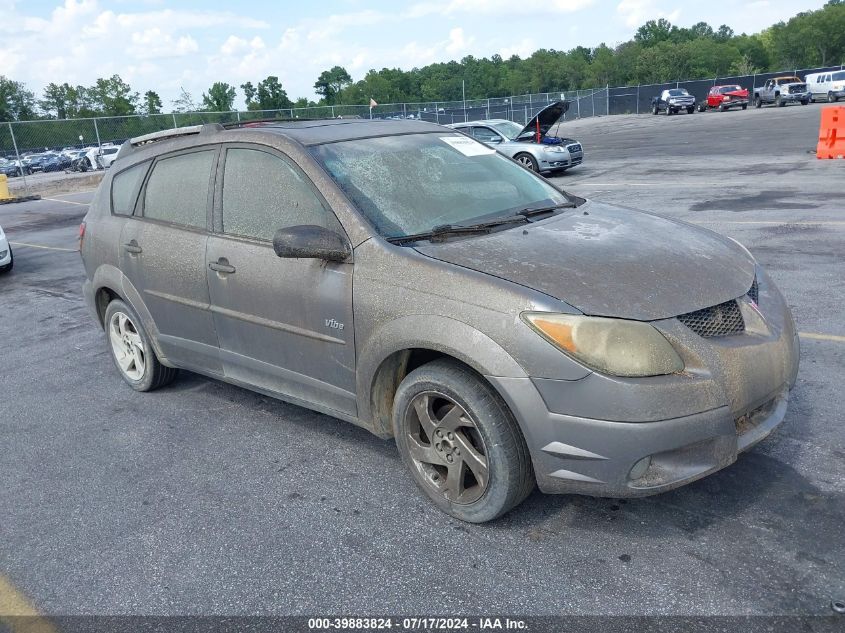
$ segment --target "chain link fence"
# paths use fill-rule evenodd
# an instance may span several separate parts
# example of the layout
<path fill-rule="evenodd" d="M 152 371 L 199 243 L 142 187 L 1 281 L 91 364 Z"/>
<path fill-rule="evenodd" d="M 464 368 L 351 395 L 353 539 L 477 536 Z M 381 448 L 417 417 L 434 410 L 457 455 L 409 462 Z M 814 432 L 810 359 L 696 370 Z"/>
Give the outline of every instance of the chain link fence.
<path fill-rule="evenodd" d="M 751 91 L 775 76 L 795 74 L 803 78 L 807 73 L 841 70 L 843 66 L 829 67 L 634 86 L 608 87 L 588 90 L 560 91 L 485 99 L 415 103 L 380 104 L 371 108 L 366 105 L 340 105 L 285 109 L 220 112 L 193 112 L 59 120 L 52 119 L 0 123 L 0 172 L 8 176 L 39 177 L 39 173 L 60 172 L 79 167 L 78 159 L 82 151 L 96 148 L 97 155 L 110 146 L 117 146 L 130 138 L 171 128 L 208 123 L 233 123 L 268 119 L 365 118 L 422 120 L 442 124 L 488 119 L 506 119 L 524 124 L 543 108 L 559 100 L 570 100 L 570 106 L 562 121 L 596 116 L 649 113 L 651 109 L 651 99 L 667 88 L 685 88 L 700 101 L 704 100 L 711 86 L 722 84 L 739 84 Z M 98 159 L 96 165 L 81 164 L 93 169 L 103 168 Z M 39 157 L 45 153 L 51 158 L 45 162 Z"/>

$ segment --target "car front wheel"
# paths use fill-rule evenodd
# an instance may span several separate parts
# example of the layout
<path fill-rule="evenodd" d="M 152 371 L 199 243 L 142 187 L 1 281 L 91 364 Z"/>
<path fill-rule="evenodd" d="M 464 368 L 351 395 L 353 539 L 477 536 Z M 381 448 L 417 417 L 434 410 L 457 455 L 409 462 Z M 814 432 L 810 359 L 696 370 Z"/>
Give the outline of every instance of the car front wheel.
<path fill-rule="evenodd" d="M 652 110 L 653 115 L 658 115 L 659 113 L 659 109 L 657 105 L 653 105 Z"/>
<path fill-rule="evenodd" d="M 520 153 L 515 156 L 515 160 L 523 166 L 530 170 L 535 172 L 539 172 L 539 166 L 535 158 L 529 154 L 525 153 Z"/>
<path fill-rule="evenodd" d="M 149 338 L 135 312 L 121 300 L 113 300 L 107 307 L 104 322 L 112 358 L 122 378 L 134 389 L 142 392 L 154 390 L 169 384 L 176 376 L 179 370 L 165 366 L 157 359 Z"/>
<path fill-rule="evenodd" d="M 760 97 L 758 96 L 759 97 L 755 97 L 754 103 L 755 107 L 759 109 L 760 108 L 762 107 L 762 101 Z"/>
<path fill-rule="evenodd" d="M 398 449 L 416 484 L 438 508 L 454 517 L 467 522 L 482 523 L 499 517 L 523 501 L 534 488 L 535 482 L 529 454 L 524 438 L 507 406 L 489 384 L 469 369 L 452 360 L 442 359 L 423 365 L 407 375 L 398 388 L 394 403 L 393 428 Z"/>

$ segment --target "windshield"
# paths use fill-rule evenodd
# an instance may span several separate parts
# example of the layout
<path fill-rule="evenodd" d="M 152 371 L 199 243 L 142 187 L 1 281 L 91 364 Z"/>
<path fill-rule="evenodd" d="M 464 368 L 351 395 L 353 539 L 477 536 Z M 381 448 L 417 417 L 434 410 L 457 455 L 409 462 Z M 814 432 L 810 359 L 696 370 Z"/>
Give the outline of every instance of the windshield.
<path fill-rule="evenodd" d="M 734 86 L 725 86 L 720 89 L 720 93 L 724 94 L 725 93 L 742 90 L 741 86 L 736 85 Z"/>
<path fill-rule="evenodd" d="M 781 85 L 793 83 L 800 83 L 800 79 L 796 77 L 792 77 L 788 78 L 784 78 L 778 79 L 776 81 L 777 85 Z"/>
<path fill-rule="evenodd" d="M 470 224 L 503 216 L 528 208 L 567 203 L 567 197 L 537 176 L 486 146 L 461 134 L 436 133 L 401 135 L 339 142 L 312 147 L 311 152 L 380 234 L 385 237 L 399 237 L 428 231 L 437 226 L 449 224 Z"/>
<path fill-rule="evenodd" d="M 684 89 L 669 89 L 668 92 L 669 96 L 685 96 L 689 93 Z"/>
<path fill-rule="evenodd" d="M 841 72 L 837 72 L 832 74 L 832 81 L 836 81 L 845 80 L 845 71 Z"/>
<path fill-rule="evenodd" d="M 524 127 L 511 121 L 500 121 L 502 122 L 488 123 L 488 124 L 506 137 L 511 140 L 515 139 Z"/>

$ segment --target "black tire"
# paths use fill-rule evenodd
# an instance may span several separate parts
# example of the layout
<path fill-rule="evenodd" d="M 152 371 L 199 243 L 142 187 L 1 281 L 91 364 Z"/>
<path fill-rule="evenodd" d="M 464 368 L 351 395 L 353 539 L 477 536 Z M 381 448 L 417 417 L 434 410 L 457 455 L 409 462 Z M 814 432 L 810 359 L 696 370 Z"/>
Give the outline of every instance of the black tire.
<path fill-rule="evenodd" d="M 504 401 L 484 379 L 468 368 L 450 359 L 440 359 L 419 367 L 404 378 L 396 393 L 393 412 L 393 428 L 398 449 L 416 484 L 436 506 L 446 513 L 460 520 L 475 523 L 490 521 L 504 514 L 522 502 L 536 486 L 528 448 L 515 420 Z M 437 417 L 435 406 L 459 406 L 466 415 L 460 419 L 471 419 L 472 427 L 461 427 L 460 441 L 455 440 L 455 446 L 465 446 L 470 434 L 483 450 L 488 476 L 481 495 L 466 504 L 448 499 L 448 475 L 439 475 L 437 469 L 450 468 L 445 465 L 429 467 L 412 456 L 412 442 L 416 448 L 427 441 L 428 454 L 433 451 L 438 438 L 433 434 L 424 438 L 423 425 L 413 423 L 420 418 L 415 405 L 424 398 L 434 421 Z M 459 472 L 469 473 L 460 477 L 462 488 L 467 477 L 473 481 L 473 476 L 461 462 Z"/>
<path fill-rule="evenodd" d="M 14 256 L 12 250 L 11 245 L 9 245 L 9 250 L 10 262 L 0 267 L 0 274 L 4 274 L 9 272 L 12 270 L 14 263 Z"/>
<path fill-rule="evenodd" d="M 832 92 L 828 92 L 827 99 L 828 103 L 834 103 L 838 101 L 838 97 L 834 96 Z"/>
<path fill-rule="evenodd" d="M 172 382 L 178 374 L 178 369 L 165 366 L 159 361 L 153 349 L 148 335 L 143 327 L 139 318 L 132 308 L 119 299 L 114 299 L 107 307 L 104 319 L 104 327 L 112 359 L 121 377 L 136 391 L 145 392 L 160 388 Z M 136 379 L 132 379 L 120 365 L 112 343 L 110 327 L 113 319 L 124 314 L 128 319 L 134 333 L 140 337 L 141 344 L 139 348 L 143 355 L 144 363 L 144 372 Z"/>
<path fill-rule="evenodd" d="M 719 110 L 720 112 L 724 112 L 728 109 L 727 108 L 724 104 L 720 104 L 719 106 Z"/>
<path fill-rule="evenodd" d="M 746 110 L 748 106 L 748 104 L 742 104 L 741 107 L 742 110 Z"/>
<path fill-rule="evenodd" d="M 801 100 L 801 105 L 804 106 L 808 105 L 809 104 L 809 100 L 807 99 L 803 99 L 805 100 Z"/>
<path fill-rule="evenodd" d="M 698 110 L 700 112 L 704 112 L 707 110 L 707 106 L 705 103 L 701 103 L 700 105 L 699 103 Z"/>
<path fill-rule="evenodd" d="M 653 104 L 652 109 L 652 114 L 654 115 L 658 115 L 659 113 L 659 108 L 657 104 Z"/>
<path fill-rule="evenodd" d="M 776 107 L 784 107 L 785 103 L 782 98 L 780 94 L 777 94 L 775 98 L 775 102 L 774 102 Z"/>
<path fill-rule="evenodd" d="M 671 107 L 667 106 L 665 111 L 667 116 L 671 116 L 672 115 L 672 111 Z"/>
<path fill-rule="evenodd" d="M 519 153 L 514 156 L 514 159 L 518 162 L 524 167 L 536 173 L 539 173 L 539 165 L 537 161 L 534 157 L 527 153 Z"/>
<path fill-rule="evenodd" d="M 759 108 L 758 109 L 762 107 L 762 101 L 760 97 L 759 96 L 755 96 L 754 102 L 755 108 Z"/>
<path fill-rule="evenodd" d="M 686 108 L 687 113 L 690 114 L 694 114 L 695 110 L 695 106 L 690 106 Z"/>

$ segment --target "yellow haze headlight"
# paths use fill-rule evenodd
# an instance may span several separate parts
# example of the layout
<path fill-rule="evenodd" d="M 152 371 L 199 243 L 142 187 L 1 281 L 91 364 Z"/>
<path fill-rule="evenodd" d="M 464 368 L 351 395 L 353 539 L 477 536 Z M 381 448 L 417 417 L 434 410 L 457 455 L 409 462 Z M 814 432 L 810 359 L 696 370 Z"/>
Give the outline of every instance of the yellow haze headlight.
<path fill-rule="evenodd" d="M 620 319 L 537 312 L 525 312 L 521 315 L 525 322 L 547 340 L 562 351 L 591 368 L 601 372 L 617 376 L 636 377 L 663 375 L 679 372 L 684 369 L 684 363 L 667 339 L 652 326 L 646 323 Z"/>

